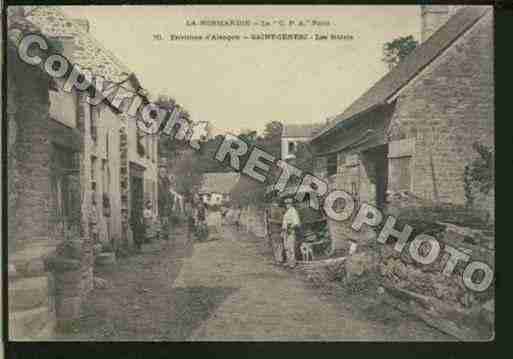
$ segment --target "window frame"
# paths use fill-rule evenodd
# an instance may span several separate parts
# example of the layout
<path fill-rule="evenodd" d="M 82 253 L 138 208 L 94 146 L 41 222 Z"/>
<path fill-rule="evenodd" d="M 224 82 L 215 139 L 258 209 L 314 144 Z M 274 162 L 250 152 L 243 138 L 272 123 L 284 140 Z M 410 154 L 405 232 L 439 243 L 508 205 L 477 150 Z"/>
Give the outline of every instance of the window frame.
<path fill-rule="evenodd" d="M 326 156 L 326 169 L 327 177 L 330 177 L 337 174 L 338 172 L 338 153 L 334 153 L 336 154 L 331 154 Z"/>
<path fill-rule="evenodd" d="M 89 105 L 89 112 L 90 130 L 90 134 L 92 139 L 94 143 L 97 143 L 98 134 L 97 115 L 97 110 L 95 106 L 91 105 Z"/>
<path fill-rule="evenodd" d="M 388 158 L 389 164 L 388 163 L 389 169 L 388 188 L 394 192 L 407 191 L 412 192 L 413 184 L 413 155 L 404 155 L 400 156 Z M 408 159 L 408 164 L 407 169 L 408 173 L 409 181 L 407 188 L 401 188 L 401 178 L 402 168 L 399 161 L 403 159 Z M 396 167 L 392 164 L 397 160 L 398 166 Z M 397 181 L 393 180 L 397 177 Z M 397 170 L 400 173 L 396 173 Z"/>

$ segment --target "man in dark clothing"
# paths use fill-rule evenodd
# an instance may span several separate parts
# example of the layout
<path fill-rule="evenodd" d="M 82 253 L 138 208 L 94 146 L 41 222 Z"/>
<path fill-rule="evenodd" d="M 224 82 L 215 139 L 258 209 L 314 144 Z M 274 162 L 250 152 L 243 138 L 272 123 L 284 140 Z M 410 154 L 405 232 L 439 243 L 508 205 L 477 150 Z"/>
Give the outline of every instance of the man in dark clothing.
<path fill-rule="evenodd" d="M 198 239 L 202 240 L 206 239 L 207 236 L 208 238 L 208 232 L 206 222 L 207 209 L 204 203 L 203 202 L 199 202 L 197 207 L 195 228 L 196 230 L 197 235 Z"/>
<path fill-rule="evenodd" d="M 131 216 L 130 221 L 131 226 L 133 235 L 133 239 L 135 247 L 137 251 L 141 251 L 141 245 L 145 237 L 145 227 L 143 219 L 141 216 L 137 216 L 133 215 L 135 216 Z"/>

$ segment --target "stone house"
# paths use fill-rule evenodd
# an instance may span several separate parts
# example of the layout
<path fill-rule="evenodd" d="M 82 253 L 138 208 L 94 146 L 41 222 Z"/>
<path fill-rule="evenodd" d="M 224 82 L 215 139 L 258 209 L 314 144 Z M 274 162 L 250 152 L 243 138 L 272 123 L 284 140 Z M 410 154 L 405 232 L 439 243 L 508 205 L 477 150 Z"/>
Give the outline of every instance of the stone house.
<path fill-rule="evenodd" d="M 382 207 L 385 202 L 387 191 L 408 191 L 419 197 L 439 203 L 452 203 L 462 205 L 466 202 L 463 178 L 464 167 L 476 156 L 472 146 L 475 141 L 494 147 L 493 14 L 489 7 L 464 7 L 450 16 L 449 6 L 422 6 L 423 36 L 424 40 L 413 52 L 355 101 L 329 125 L 313 138 L 311 143 L 316 152 L 316 173 L 329 181 L 331 187 L 341 188 L 355 195 L 360 202 L 365 202 Z M 481 204 L 493 213 L 493 195 Z"/>
<path fill-rule="evenodd" d="M 488 6 L 421 6 L 422 42 L 411 54 L 386 74 L 311 140 L 316 156 L 316 174 L 327 180 L 330 189 L 342 189 L 352 194 L 358 203 L 368 203 L 400 218 L 404 214 L 415 214 L 419 219 L 437 218 L 432 223 L 449 222 L 468 210 L 464 178 L 465 167 L 479 156 L 472 146 L 477 142 L 494 149 L 494 41 L 493 8 Z M 473 313 L 481 313 L 481 306 L 493 297 L 493 289 L 477 295 L 466 289 L 459 276 L 449 278 L 439 275 L 442 259 L 429 266 L 413 266 L 411 259 L 395 256 L 394 251 L 382 245 L 377 256 L 367 262 L 379 267 L 384 278 L 392 272 L 402 280 L 391 285 L 395 288 L 410 290 L 432 300 L 446 303 L 437 307 L 443 318 L 435 318 L 431 324 L 444 326 L 452 334 L 463 339 L 480 337 L 476 330 L 484 325 L 488 336 L 493 324 L 475 317 Z M 455 245 L 494 266 L 493 233 L 490 238 L 481 231 L 473 238 L 464 239 L 461 233 L 478 233 L 447 224 L 438 240 Z M 376 242 L 376 232 L 372 230 L 353 231 L 350 221 L 342 222 L 330 221 L 330 231 L 335 238 L 355 242 L 364 247 Z M 479 220 L 493 226 L 494 210 L 494 189 L 476 201 L 472 210 L 482 214 Z M 398 196 L 408 198 L 406 206 L 390 199 Z M 416 208 L 435 208 L 434 212 L 417 212 Z M 432 319 L 430 312 L 420 317 Z M 424 289 L 417 288 L 420 282 L 426 284 Z M 443 208 L 449 208 L 443 221 Z M 462 272 L 464 267 L 457 267 L 456 272 Z M 449 324 L 443 320 L 455 320 Z"/>
<path fill-rule="evenodd" d="M 284 124 L 281 139 L 281 158 L 284 159 L 290 154 L 295 154 L 299 142 L 308 142 L 312 137 L 316 130 L 322 127 L 320 124 Z"/>
<path fill-rule="evenodd" d="M 138 130 L 135 118 L 120 112 L 106 101 L 98 106 L 86 106 L 86 126 L 90 130 L 85 142 L 90 164 L 90 176 L 94 214 L 92 216 L 94 234 L 101 243 L 111 243 L 114 247 L 129 246 L 132 241 L 132 231 L 128 224 L 130 215 L 140 215 L 143 203 L 151 202 L 155 218 L 158 214 L 158 136 L 145 136 Z M 64 45 L 63 52 L 71 62 L 91 71 L 93 75 L 102 76 L 105 80 L 120 84 L 129 92 L 137 92 L 141 87 L 135 75 L 113 54 L 89 34 L 89 23 L 83 19 L 69 19 L 56 7 L 45 7 L 33 8 L 27 19 L 40 27 L 46 36 L 59 39 Z M 71 97 L 75 96 L 56 90 L 49 94 L 56 100 L 51 102 L 51 118 L 59 122 L 61 127 L 74 128 L 73 118 L 76 111 L 73 107 L 76 102 Z M 57 180 L 51 185 L 56 203 L 65 205 L 65 201 L 59 201 L 59 184 Z M 62 213 L 62 209 L 57 205 L 58 213 Z M 57 214 L 57 222 L 61 220 Z"/>
<path fill-rule="evenodd" d="M 57 7 L 10 7 L 9 12 L 10 45 L 13 51 L 7 62 L 8 71 L 9 155 L 8 163 L 10 196 L 8 213 L 9 249 L 9 294 L 10 338 L 50 338 L 56 323 L 63 328 L 79 317 L 82 300 L 93 287 L 95 244 L 109 244 L 115 248 L 130 245 L 131 235 L 128 220 L 129 215 L 141 212 L 144 197 L 157 203 L 157 167 L 158 159 L 156 138 L 138 136 L 135 118 L 124 117 L 107 101 L 92 107 L 86 100 L 86 92 L 62 92 L 62 81 L 49 78 L 38 68 L 20 62 L 16 54 L 18 35 L 31 32 L 40 33 L 59 47 L 53 50 L 64 54 L 70 62 L 116 83 L 122 82 L 133 91 L 137 91 L 140 86 L 134 75 L 88 33 L 89 27 L 86 21 L 67 18 Z"/>
<path fill-rule="evenodd" d="M 237 183 L 240 177 L 240 173 L 230 172 L 224 173 L 207 173 L 203 175 L 203 181 L 199 191 L 199 195 L 203 202 L 209 205 L 224 205 L 230 201 L 230 193 Z"/>

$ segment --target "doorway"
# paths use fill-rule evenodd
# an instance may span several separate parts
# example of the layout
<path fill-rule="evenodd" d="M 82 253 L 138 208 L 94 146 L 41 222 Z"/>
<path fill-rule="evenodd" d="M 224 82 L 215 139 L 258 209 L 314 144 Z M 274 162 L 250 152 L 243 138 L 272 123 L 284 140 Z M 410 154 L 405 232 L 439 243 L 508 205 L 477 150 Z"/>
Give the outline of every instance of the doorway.
<path fill-rule="evenodd" d="M 133 220 L 142 220 L 143 216 L 144 204 L 144 186 L 143 181 L 145 168 L 135 163 L 131 162 L 130 165 L 130 196 L 129 200 L 130 216 Z"/>
<path fill-rule="evenodd" d="M 365 154 L 366 159 L 370 162 L 374 168 L 372 181 L 375 186 L 375 204 L 377 208 L 381 209 L 385 206 L 386 202 L 386 194 L 388 186 L 388 145 L 383 145 L 377 146 L 366 151 Z"/>

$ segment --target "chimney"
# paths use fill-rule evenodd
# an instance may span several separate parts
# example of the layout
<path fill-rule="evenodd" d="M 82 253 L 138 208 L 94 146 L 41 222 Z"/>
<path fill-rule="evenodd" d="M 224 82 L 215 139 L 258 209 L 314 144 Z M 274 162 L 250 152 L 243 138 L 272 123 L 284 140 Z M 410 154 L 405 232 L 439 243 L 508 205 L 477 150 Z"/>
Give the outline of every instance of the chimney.
<path fill-rule="evenodd" d="M 77 19 L 73 19 L 74 24 L 82 30 L 83 32 L 88 33 L 89 33 L 90 27 L 89 21 L 87 19 L 79 18 Z"/>
<path fill-rule="evenodd" d="M 421 42 L 424 42 L 434 33 L 442 26 L 445 24 L 453 12 L 449 10 L 451 10 L 449 5 L 421 5 Z"/>

